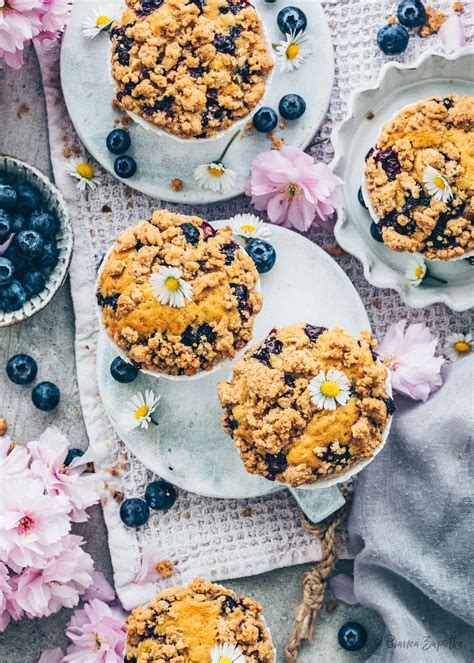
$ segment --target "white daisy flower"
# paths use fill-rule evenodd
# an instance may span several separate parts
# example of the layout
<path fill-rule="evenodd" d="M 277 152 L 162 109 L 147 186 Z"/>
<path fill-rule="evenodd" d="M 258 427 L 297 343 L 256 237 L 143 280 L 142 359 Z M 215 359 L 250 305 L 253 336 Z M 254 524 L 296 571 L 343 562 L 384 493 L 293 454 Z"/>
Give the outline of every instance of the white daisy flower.
<path fill-rule="evenodd" d="M 229 220 L 234 235 L 235 235 L 249 239 L 256 239 L 269 240 L 271 236 L 269 224 L 264 223 L 260 218 L 252 214 L 237 214 Z"/>
<path fill-rule="evenodd" d="M 155 396 L 153 390 L 145 390 L 144 394 L 141 392 L 136 393 L 127 403 L 122 414 L 122 425 L 128 432 L 138 428 L 147 430 L 151 420 L 151 416 L 156 409 L 159 403 L 161 396 Z"/>
<path fill-rule="evenodd" d="M 304 61 L 312 52 L 312 47 L 308 42 L 309 38 L 303 31 L 296 34 L 293 31 L 285 35 L 285 39 L 280 41 L 276 48 L 276 50 L 280 64 L 280 70 L 283 72 L 291 72 L 300 68 Z"/>
<path fill-rule="evenodd" d="M 192 301 L 192 285 L 183 279 L 181 269 L 165 266 L 160 268 L 159 272 L 150 275 L 150 286 L 154 295 L 158 299 L 161 304 L 177 308 L 183 308 L 185 305 L 185 300 Z"/>
<path fill-rule="evenodd" d="M 80 190 L 85 191 L 87 187 L 93 189 L 97 187 L 100 182 L 100 177 L 96 175 L 94 167 L 89 163 L 79 158 L 73 158 L 68 161 L 65 168 L 67 173 L 78 180 L 77 186 Z"/>
<path fill-rule="evenodd" d="M 242 649 L 237 645 L 225 643 L 221 645 L 216 645 L 211 651 L 211 663 L 246 663 L 246 657 L 244 654 Z"/>
<path fill-rule="evenodd" d="M 88 14 L 82 25 L 82 31 L 84 36 L 88 38 L 94 38 L 101 32 L 108 29 L 112 23 L 114 19 L 103 13 L 98 8 Z"/>
<path fill-rule="evenodd" d="M 415 287 L 419 286 L 422 282 L 427 272 L 427 268 L 423 257 L 420 256 L 411 258 L 410 262 L 405 272 L 405 277 L 408 281 L 410 285 Z"/>
<path fill-rule="evenodd" d="M 225 193 L 233 189 L 235 185 L 236 174 L 233 170 L 226 168 L 222 162 L 217 161 L 206 164 L 199 165 L 194 172 L 194 177 L 197 183 L 204 189 L 210 190 L 217 193 Z"/>
<path fill-rule="evenodd" d="M 440 173 L 441 172 L 430 166 L 425 167 L 423 180 L 426 189 L 429 195 L 440 201 L 447 202 L 453 199 L 453 194 L 450 186 L 448 182 L 448 178 Z"/>
<path fill-rule="evenodd" d="M 345 405 L 350 398 L 350 381 L 344 373 L 335 369 L 329 369 L 327 372 L 321 371 L 309 383 L 308 387 L 312 401 L 319 410 L 335 410 L 338 405 Z"/>
<path fill-rule="evenodd" d="M 472 334 L 453 333 L 448 336 L 444 348 L 444 352 L 447 357 L 452 360 L 456 360 L 469 354 L 474 351 L 474 344 Z"/>

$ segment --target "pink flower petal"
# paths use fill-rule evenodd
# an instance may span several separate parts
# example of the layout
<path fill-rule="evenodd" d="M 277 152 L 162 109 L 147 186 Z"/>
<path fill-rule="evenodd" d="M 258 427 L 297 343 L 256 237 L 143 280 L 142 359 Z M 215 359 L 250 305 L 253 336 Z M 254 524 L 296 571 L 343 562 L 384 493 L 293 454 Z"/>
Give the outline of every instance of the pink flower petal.
<path fill-rule="evenodd" d="M 457 14 L 452 14 L 441 26 L 438 33 L 448 53 L 452 53 L 462 48 L 466 43 L 466 39 L 463 26 L 461 19 Z"/>
<path fill-rule="evenodd" d="M 350 605 L 357 605 L 359 602 L 354 592 L 354 582 L 353 578 L 345 574 L 341 573 L 330 578 L 329 582 L 329 586 L 336 599 L 344 602 Z"/>
<path fill-rule="evenodd" d="M 53 649 L 48 649 L 44 651 L 38 660 L 38 663 L 61 663 L 64 656 L 64 651 L 60 648 L 55 648 Z"/>
<path fill-rule="evenodd" d="M 141 566 L 135 578 L 135 582 L 139 585 L 142 585 L 154 582 L 158 579 L 158 573 L 156 569 L 156 565 L 159 560 L 158 554 L 155 546 L 151 544 L 146 544 L 142 549 Z"/>
<path fill-rule="evenodd" d="M 90 601 L 93 599 L 98 599 L 105 602 L 110 602 L 114 600 L 116 595 L 114 589 L 101 571 L 94 571 L 92 574 L 92 583 L 81 598 L 85 601 Z"/>

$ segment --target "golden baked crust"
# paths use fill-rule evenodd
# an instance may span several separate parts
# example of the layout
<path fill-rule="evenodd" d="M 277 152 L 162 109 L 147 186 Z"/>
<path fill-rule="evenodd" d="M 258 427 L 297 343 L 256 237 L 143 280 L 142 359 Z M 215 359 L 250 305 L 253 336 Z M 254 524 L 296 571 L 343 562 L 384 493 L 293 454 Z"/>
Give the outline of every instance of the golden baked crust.
<path fill-rule="evenodd" d="M 134 364 L 141 368 L 173 375 L 193 375 L 203 370 L 210 370 L 218 361 L 233 357 L 236 351 L 244 347 L 252 337 L 253 318 L 261 310 L 262 296 L 253 290 L 259 278 L 252 259 L 232 240 L 232 231 L 228 226 L 217 230 L 201 219 L 161 210 L 155 212 L 149 221 L 144 221 L 120 234 L 100 274 L 97 295 L 98 304 L 102 307 L 102 319 L 108 334 Z M 181 270 L 183 279 L 193 286 L 192 298 L 181 309 L 161 304 L 150 287 L 150 275 L 158 273 L 163 266 L 170 266 Z"/>
<path fill-rule="evenodd" d="M 432 97 L 404 110 L 382 128 L 381 136 L 375 148 L 370 151 L 366 159 L 365 173 L 371 203 L 380 221 L 384 243 L 395 251 L 422 252 L 428 260 L 435 258 L 445 260 L 461 256 L 474 249 L 474 97 L 451 95 L 445 98 Z M 426 166 L 431 166 L 448 178 L 453 194 L 453 199 L 445 203 L 430 196 L 423 181 Z"/>
<path fill-rule="evenodd" d="M 268 51 L 260 18 L 254 7 L 246 0 L 126 0 L 128 7 L 121 18 L 114 23 L 110 33 L 113 47 L 112 74 L 118 85 L 117 98 L 123 109 L 134 112 L 157 126 L 185 139 L 210 137 L 230 127 L 235 121 L 248 115 L 256 106 L 264 94 L 266 81 L 273 67 L 273 60 Z"/>
<path fill-rule="evenodd" d="M 187 586 L 163 591 L 148 606 L 134 609 L 127 619 L 127 649 L 124 661 L 140 663 L 211 663 L 211 650 L 218 644 L 233 644 L 241 647 L 247 663 L 275 663 L 274 649 L 267 629 L 262 619 L 262 608 L 260 604 L 244 596 L 239 597 L 232 591 L 198 578 Z"/>
<path fill-rule="evenodd" d="M 220 403 L 226 412 L 222 419 L 226 431 L 233 437 L 247 471 L 295 486 L 314 482 L 321 478 L 346 471 L 356 462 L 372 456 L 374 450 L 381 442 L 388 417 L 393 414 L 394 406 L 386 388 L 387 370 L 378 360 L 374 352 L 377 343 L 368 331 L 362 332 L 359 341 L 339 328 L 330 329 L 301 324 L 273 330 L 260 345 L 250 348 L 234 368 L 232 380 L 218 384 Z M 316 408 L 308 388 L 309 382 L 321 371 L 327 372 L 331 368 L 343 372 L 350 382 L 350 399 L 332 411 Z"/>

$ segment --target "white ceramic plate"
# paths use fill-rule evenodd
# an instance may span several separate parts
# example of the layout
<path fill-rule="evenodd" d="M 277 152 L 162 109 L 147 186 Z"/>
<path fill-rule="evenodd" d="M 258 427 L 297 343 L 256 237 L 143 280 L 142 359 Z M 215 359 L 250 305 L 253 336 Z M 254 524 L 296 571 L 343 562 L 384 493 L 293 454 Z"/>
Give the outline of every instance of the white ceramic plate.
<path fill-rule="evenodd" d="M 249 498 L 267 494 L 286 487 L 247 473 L 231 438 L 224 433 L 220 420 L 222 413 L 216 390 L 218 382 L 229 379 L 232 369 L 232 364 L 196 382 L 178 383 L 141 375 L 131 385 L 120 385 L 110 375 L 110 363 L 117 354 L 105 333 L 101 332 L 99 338 L 97 372 L 100 393 L 107 413 L 118 434 L 133 453 L 152 471 L 174 484 L 191 492 L 211 497 L 228 498 Z M 277 252 L 277 261 L 273 271 L 262 275 L 263 311 L 256 317 L 253 343 L 263 339 L 273 327 L 280 327 L 297 322 L 308 322 L 316 325 L 341 326 L 354 335 L 358 335 L 362 329 L 370 329 L 370 324 L 360 297 L 343 271 L 323 250 L 307 239 L 285 228 L 272 226 L 272 242 Z M 160 426 L 151 425 L 148 431 L 125 432 L 120 424 L 120 414 L 131 395 L 148 387 L 163 396 L 155 414 Z M 306 491 L 309 500 L 321 499 L 321 491 Z"/>
<path fill-rule="evenodd" d="M 464 311 L 474 306 L 474 268 L 467 259 L 445 263 L 438 261 L 428 261 L 429 270 L 433 275 L 448 281 L 446 286 L 428 278 L 418 287 L 409 286 L 403 275 L 412 254 L 394 252 L 384 245 L 373 240 L 370 234 L 371 215 L 358 203 L 357 192 L 363 181 L 363 175 L 366 153 L 377 141 L 381 127 L 402 108 L 433 95 L 445 96 L 450 93 L 473 94 L 474 76 L 474 48 L 465 48 L 455 56 L 449 57 L 427 52 L 413 65 L 385 64 L 376 87 L 356 91 L 350 98 L 347 117 L 333 132 L 332 139 L 335 151 L 335 157 L 332 163 L 333 170 L 344 180 L 343 207 L 339 212 L 335 232 L 338 243 L 362 262 L 366 279 L 375 286 L 395 289 L 409 306 L 420 308 L 438 302 L 443 302 L 455 311 Z M 373 119 L 367 119 L 367 113 L 373 113 Z"/>
<path fill-rule="evenodd" d="M 229 193 L 223 194 L 202 190 L 194 181 L 193 172 L 198 165 L 218 158 L 229 140 L 228 136 L 210 141 L 177 142 L 173 137 L 155 134 L 134 123 L 130 128 L 132 146 L 129 152 L 136 159 L 138 166 L 137 175 L 125 181 L 128 185 L 150 196 L 171 202 L 197 204 L 205 204 L 224 200 L 243 193 L 251 162 L 258 153 L 272 146 L 266 135 L 256 132 L 244 133 L 234 142 L 225 160 L 225 165 L 237 172 L 236 188 Z M 92 0 L 78 0 L 73 5 L 71 21 L 62 42 L 61 63 L 61 83 L 70 117 L 81 140 L 89 151 L 105 169 L 113 174 L 114 156 L 107 151 L 105 143 L 106 136 L 114 127 L 113 123 L 117 116 L 112 107 L 113 92 L 111 87 L 108 61 L 109 39 L 105 33 L 90 41 L 82 35 L 81 27 L 85 17 L 98 4 Z M 326 18 L 318 0 L 295 0 L 293 4 L 302 8 L 308 17 L 308 30 L 313 46 L 313 53 L 299 70 L 288 74 L 275 71 L 265 102 L 276 110 L 282 96 L 289 93 L 299 93 L 307 101 L 307 111 L 300 120 L 288 123 L 284 131 L 276 130 L 276 134 L 284 137 L 286 144 L 305 148 L 316 133 L 327 111 L 334 78 L 334 56 Z M 259 0 L 258 8 L 271 40 L 275 42 L 283 38 L 276 24 L 276 18 L 282 3 L 268 3 Z M 121 0 L 105 0 L 100 6 L 102 10 L 118 16 L 123 4 Z M 179 178 L 185 183 L 181 192 L 174 192 L 171 188 L 172 178 Z M 317 79 L 314 85 L 308 85 L 308 80 L 317 70 Z"/>

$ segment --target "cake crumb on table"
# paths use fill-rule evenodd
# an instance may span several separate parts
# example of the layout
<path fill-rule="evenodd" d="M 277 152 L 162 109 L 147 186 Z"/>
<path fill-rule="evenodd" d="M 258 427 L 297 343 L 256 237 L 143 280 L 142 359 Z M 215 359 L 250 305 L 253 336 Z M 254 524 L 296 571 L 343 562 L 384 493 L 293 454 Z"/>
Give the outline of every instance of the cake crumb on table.
<path fill-rule="evenodd" d="M 279 150 L 283 147 L 284 141 L 284 139 L 282 138 L 275 138 L 272 144 L 272 149 L 275 150 Z"/>
<path fill-rule="evenodd" d="M 171 182 L 171 187 L 173 191 L 178 192 L 182 190 L 183 188 L 183 182 L 182 180 L 178 178 L 174 178 Z"/>
<path fill-rule="evenodd" d="M 452 6 L 453 10 L 457 13 L 463 13 L 464 11 L 464 5 L 462 2 L 458 1 L 457 1 L 452 4 Z"/>
<path fill-rule="evenodd" d="M 0 417 L 0 435 L 5 435 L 8 429 L 8 423 L 5 417 Z"/>
<path fill-rule="evenodd" d="M 174 570 L 175 564 L 172 560 L 164 560 L 159 562 L 155 566 L 156 571 L 164 578 L 170 577 L 174 574 Z"/>
<path fill-rule="evenodd" d="M 444 12 L 436 10 L 430 6 L 426 6 L 426 20 L 425 24 L 421 27 L 419 33 L 421 37 L 425 38 L 437 33 L 449 16 Z"/>
<path fill-rule="evenodd" d="M 366 119 L 369 120 L 373 120 L 375 117 L 375 115 L 373 111 L 368 111 L 366 114 Z"/>

